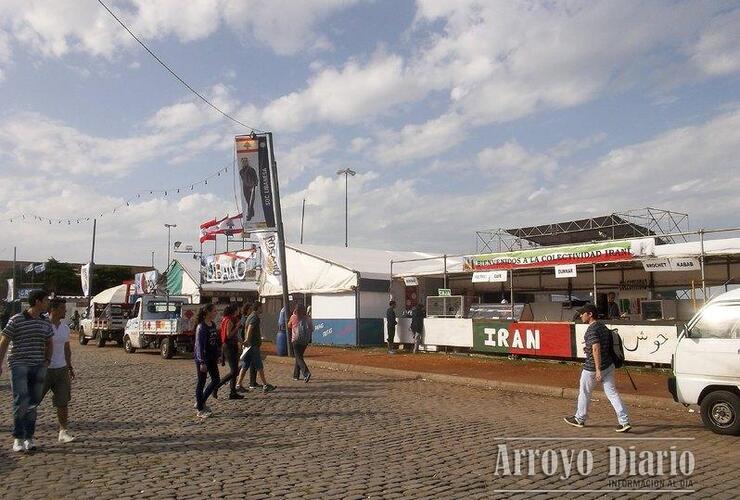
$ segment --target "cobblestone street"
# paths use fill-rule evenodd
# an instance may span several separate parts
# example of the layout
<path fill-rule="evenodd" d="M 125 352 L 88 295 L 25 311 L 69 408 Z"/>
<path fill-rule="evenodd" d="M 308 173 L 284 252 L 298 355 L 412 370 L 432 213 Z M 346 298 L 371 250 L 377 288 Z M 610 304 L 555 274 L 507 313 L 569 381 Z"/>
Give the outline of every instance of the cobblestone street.
<path fill-rule="evenodd" d="M 563 497 L 563 492 L 531 492 L 535 490 L 635 489 L 609 484 L 607 446 L 635 447 L 635 451 L 658 450 L 692 451 L 696 462 L 695 470 L 679 488 L 668 483 L 636 489 L 687 489 L 697 498 L 734 496 L 740 488 L 738 438 L 715 435 L 702 427 L 698 413 L 689 413 L 677 403 L 674 412 L 631 408 L 634 431 L 627 436 L 614 434 L 615 417 L 607 401 L 594 402 L 586 429 L 570 428 L 561 418 L 572 413 L 576 402 L 428 382 L 314 369 L 311 384 L 292 381 L 290 367 L 266 361 L 267 379 L 279 388 L 269 395 L 249 393 L 243 401 L 228 401 L 224 389 L 219 400 L 209 402 L 215 416 L 201 423 L 193 411 L 194 365 L 190 359 L 162 360 L 155 351 L 127 354 L 117 347 L 72 346 L 78 378 L 74 386 L 70 428 L 78 441 L 64 446 L 56 442 L 57 425 L 50 398 L 42 403 L 37 434 L 40 451 L 30 455 L 12 453 L 10 389 L 6 370 L 0 380 L 0 478 L 0 498 L 260 498 L 279 496 L 298 498 L 404 498 L 412 497 L 487 498 L 496 496 Z M 588 476 L 579 476 L 574 463 L 570 479 L 561 480 L 562 466 L 551 478 L 544 475 L 537 459 L 536 475 L 528 478 L 526 461 L 520 476 L 496 475 L 499 445 L 506 445 L 509 459 L 513 449 L 591 450 L 594 468 Z M 660 497 L 667 493 L 621 492 L 621 497 Z M 595 498 L 603 496 L 603 491 L 578 495 Z M 529 490 L 526 494 L 499 490 Z"/>

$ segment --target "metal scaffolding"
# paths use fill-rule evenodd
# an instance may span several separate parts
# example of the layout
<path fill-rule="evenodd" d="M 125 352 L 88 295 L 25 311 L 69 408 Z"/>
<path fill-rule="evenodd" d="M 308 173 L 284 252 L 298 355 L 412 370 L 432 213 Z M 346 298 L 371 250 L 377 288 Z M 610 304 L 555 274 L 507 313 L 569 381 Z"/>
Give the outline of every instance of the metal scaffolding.
<path fill-rule="evenodd" d="M 686 236 L 674 236 L 689 231 L 689 214 L 649 207 L 608 214 L 607 215 L 542 225 L 516 228 L 502 228 L 476 232 L 476 253 L 511 251 L 536 247 L 642 237 L 655 237 L 658 244 L 675 243 L 677 238 L 687 242 Z"/>

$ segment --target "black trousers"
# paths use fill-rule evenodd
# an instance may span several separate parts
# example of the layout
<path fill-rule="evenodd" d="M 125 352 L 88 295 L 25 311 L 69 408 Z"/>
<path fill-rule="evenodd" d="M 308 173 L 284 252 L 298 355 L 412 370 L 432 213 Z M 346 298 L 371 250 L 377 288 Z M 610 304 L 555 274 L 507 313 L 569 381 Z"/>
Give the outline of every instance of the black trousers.
<path fill-rule="evenodd" d="M 202 372 L 196 363 L 197 377 L 197 381 L 195 394 L 198 411 L 203 410 L 205 403 L 208 398 L 218 386 L 220 382 L 220 378 L 217 359 L 210 360 L 206 360 L 207 373 Z M 211 382 L 206 387 L 206 380 L 208 376 L 210 376 Z"/>
<path fill-rule="evenodd" d="M 305 352 L 308 346 L 304 344 L 292 342 L 295 359 L 294 369 L 293 374 L 293 378 L 298 378 L 302 377 L 304 378 L 309 375 L 310 372 L 305 362 L 304 357 Z"/>
<path fill-rule="evenodd" d="M 387 326 L 387 341 L 389 345 L 389 347 L 393 346 L 394 343 L 394 339 L 395 335 L 396 325 L 391 326 L 389 323 Z"/>
<path fill-rule="evenodd" d="M 230 344 L 225 344 L 223 347 L 223 353 L 230 370 L 229 374 L 222 379 L 218 387 L 225 385 L 229 381 L 230 389 L 230 394 L 236 393 L 236 385 L 239 369 L 239 357 L 238 348 Z"/>

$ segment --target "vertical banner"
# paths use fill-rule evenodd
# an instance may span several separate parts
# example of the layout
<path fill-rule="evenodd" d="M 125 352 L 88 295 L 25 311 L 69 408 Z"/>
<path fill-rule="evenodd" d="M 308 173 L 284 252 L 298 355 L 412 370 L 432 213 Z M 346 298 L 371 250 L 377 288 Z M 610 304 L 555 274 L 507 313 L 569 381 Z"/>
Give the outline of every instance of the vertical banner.
<path fill-rule="evenodd" d="M 243 230 L 275 228 L 275 217 L 267 140 L 265 137 L 242 136 L 235 136 L 236 157 L 241 189 L 241 201 L 243 213 Z"/>
<path fill-rule="evenodd" d="M 134 295 L 142 295 L 151 293 L 155 293 L 159 279 L 159 272 L 156 270 L 134 274 Z"/>
<path fill-rule="evenodd" d="M 277 233 L 257 233 L 260 245 L 262 264 L 262 272 L 266 281 L 275 287 L 282 288 L 282 275 L 280 265 L 279 251 Z"/>
<path fill-rule="evenodd" d="M 90 263 L 81 266 L 80 273 L 82 290 L 84 297 L 89 297 L 90 269 Z"/>
<path fill-rule="evenodd" d="M 7 285 L 8 287 L 7 296 L 6 300 L 9 302 L 15 300 L 14 293 L 14 279 L 7 279 Z"/>

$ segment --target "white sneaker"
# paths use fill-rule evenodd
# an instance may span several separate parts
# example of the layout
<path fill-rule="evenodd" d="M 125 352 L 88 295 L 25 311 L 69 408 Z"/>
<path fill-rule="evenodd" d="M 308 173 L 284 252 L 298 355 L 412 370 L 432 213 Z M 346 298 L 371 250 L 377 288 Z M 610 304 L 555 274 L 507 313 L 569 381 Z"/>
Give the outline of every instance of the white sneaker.
<path fill-rule="evenodd" d="M 74 441 L 75 439 L 74 437 L 70 435 L 66 429 L 62 429 L 59 433 L 58 440 L 59 442 L 64 443 L 68 443 Z"/>
<path fill-rule="evenodd" d="M 14 439 L 13 448 L 12 448 L 14 452 L 20 452 L 24 451 L 24 448 L 23 443 L 21 439 Z"/>
<path fill-rule="evenodd" d="M 207 418 L 211 416 L 211 413 L 206 411 L 207 410 L 197 411 L 197 417 L 203 419 Z"/>
<path fill-rule="evenodd" d="M 23 446 L 25 450 L 26 451 L 33 451 L 37 449 L 37 448 L 33 439 L 28 439 L 23 442 Z"/>

